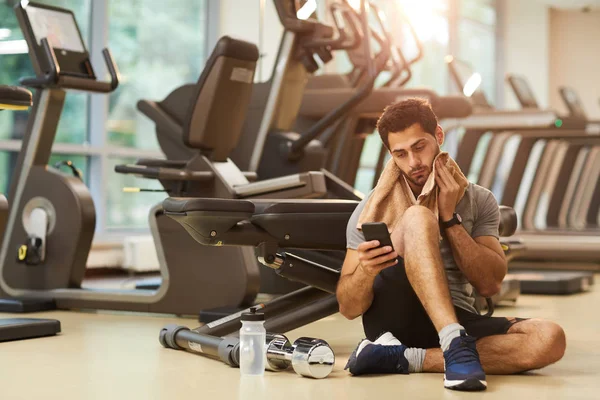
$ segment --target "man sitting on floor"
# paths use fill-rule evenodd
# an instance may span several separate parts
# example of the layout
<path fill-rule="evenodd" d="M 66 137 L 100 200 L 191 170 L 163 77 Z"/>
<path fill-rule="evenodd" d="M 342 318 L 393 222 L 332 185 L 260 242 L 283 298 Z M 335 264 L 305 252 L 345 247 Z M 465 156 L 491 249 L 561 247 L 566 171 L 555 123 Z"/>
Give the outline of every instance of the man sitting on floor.
<path fill-rule="evenodd" d="M 544 320 L 480 316 L 475 309 L 474 288 L 481 296 L 490 297 L 498 293 L 507 270 L 507 264 L 499 239 L 499 209 L 497 201 L 489 190 L 468 182 L 454 161 L 440 150 L 445 136 L 430 105 L 422 99 L 408 99 L 387 107 L 379 119 L 377 127 L 383 143 L 393 155 L 375 189 L 360 203 L 350 219 L 347 230 L 347 251 L 337 290 L 340 312 L 350 320 L 362 315 L 366 337 L 351 356 L 347 366 L 353 375 L 377 373 L 445 372 L 444 387 L 460 390 L 484 390 L 487 386 L 485 374 L 511 374 L 544 367 L 561 359 L 567 346 L 564 331 L 555 323 Z M 379 241 L 366 242 L 360 227 L 362 222 L 386 222 L 373 220 L 374 216 L 388 220 L 393 247 L 379 247 Z M 407 192 L 393 201 L 386 191 Z M 404 197 L 410 201 L 404 209 L 398 205 Z M 402 215 L 396 222 L 389 216 L 397 211 Z M 394 182 L 385 182 L 392 175 Z"/>

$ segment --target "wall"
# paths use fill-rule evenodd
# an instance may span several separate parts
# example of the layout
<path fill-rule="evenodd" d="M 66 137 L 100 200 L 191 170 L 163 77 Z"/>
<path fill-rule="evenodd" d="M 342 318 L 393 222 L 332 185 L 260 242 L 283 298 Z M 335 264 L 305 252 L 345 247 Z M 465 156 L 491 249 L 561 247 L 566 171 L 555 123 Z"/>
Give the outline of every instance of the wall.
<path fill-rule="evenodd" d="M 271 77 L 280 43 L 282 39 L 283 29 L 276 10 L 273 0 L 209 0 L 210 4 L 218 8 L 219 18 L 219 25 L 215 34 L 219 37 L 223 35 L 228 35 L 254 43 L 259 46 L 261 57 L 257 66 L 256 81 L 266 81 Z M 320 21 L 331 21 L 327 9 L 327 0 L 316 0 L 317 10 L 317 16 Z M 262 22 L 262 33 L 259 28 L 261 24 L 260 13 L 261 1 L 264 5 L 264 16 Z"/>
<path fill-rule="evenodd" d="M 501 67 L 499 79 L 504 81 L 506 73 L 517 73 L 525 76 L 529 82 L 540 106 L 549 107 L 549 80 L 550 18 L 548 7 L 541 2 L 530 0 L 504 0 L 499 2 L 502 8 L 503 18 L 500 32 L 503 37 Z M 503 82 L 504 92 L 504 101 L 500 103 L 501 108 L 516 109 L 520 108 L 514 95 L 507 84 Z"/>
<path fill-rule="evenodd" d="M 594 119 L 600 119 L 600 86 L 599 81 L 600 51 L 598 50 L 597 41 L 600 36 L 600 11 L 594 11 L 586 13 L 579 11 L 552 10 L 550 14 L 550 36 L 551 40 L 550 57 L 550 86 L 552 90 L 550 96 L 551 107 L 562 113 L 567 111 L 559 95 L 558 87 L 564 85 L 573 87 L 577 91 L 589 118 Z"/>
<path fill-rule="evenodd" d="M 245 40 L 253 43 L 259 46 L 260 53 L 262 56 L 257 67 L 256 76 L 256 81 L 263 81 L 268 80 L 272 72 L 283 30 L 277 14 L 272 0 L 264 0 L 264 17 L 262 25 L 263 29 L 261 33 L 260 28 L 260 0 L 216 0 L 219 4 L 219 23 L 218 36 L 228 35 L 235 38 Z"/>

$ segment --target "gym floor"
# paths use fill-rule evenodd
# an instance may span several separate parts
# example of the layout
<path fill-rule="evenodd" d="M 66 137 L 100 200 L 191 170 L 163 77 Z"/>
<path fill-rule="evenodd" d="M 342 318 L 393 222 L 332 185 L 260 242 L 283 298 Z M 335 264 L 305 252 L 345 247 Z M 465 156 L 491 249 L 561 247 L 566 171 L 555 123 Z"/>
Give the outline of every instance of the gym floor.
<path fill-rule="evenodd" d="M 538 317 L 554 320 L 564 327 L 569 342 L 564 360 L 543 370 L 516 376 L 489 376 L 487 392 L 467 394 L 442 389 L 442 374 L 415 374 L 407 376 L 376 376 L 353 378 L 343 369 L 348 357 L 363 334 L 360 319 L 348 321 L 338 314 L 286 334 L 292 341 L 301 336 L 319 337 L 328 341 L 336 353 L 336 367 L 328 378 L 321 380 L 302 378 L 290 370 L 277 373 L 267 372 L 263 379 L 240 380 L 239 370 L 228 367 L 222 363 L 191 354 L 162 348 L 157 339 L 159 330 L 167 323 L 197 326 L 193 319 L 115 312 L 50 312 L 27 316 L 60 319 L 63 332 L 60 336 L 0 344 L 0 399 L 173 399 L 188 398 L 287 399 L 364 399 L 370 396 L 418 399 L 477 397 L 483 396 L 487 399 L 527 398 L 544 399 L 597 399 L 600 388 L 600 321 L 595 304 L 600 304 L 600 284 L 596 283 L 593 292 L 565 297 L 537 296 L 520 296 L 516 307 L 499 308 L 495 315 Z M 1 313 L 0 318 L 15 316 Z"/>

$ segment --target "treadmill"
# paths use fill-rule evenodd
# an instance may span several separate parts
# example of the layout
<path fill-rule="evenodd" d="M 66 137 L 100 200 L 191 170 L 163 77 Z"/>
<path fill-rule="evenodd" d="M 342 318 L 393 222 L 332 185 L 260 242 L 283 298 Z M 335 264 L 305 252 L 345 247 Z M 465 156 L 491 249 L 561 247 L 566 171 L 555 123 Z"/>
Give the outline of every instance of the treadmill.
<path fill-rule="evenodd" d="M 61 332 L 61 326 L 59 320 L 49 319 L 17 318 L 0 318 L 0 342 L 4 342 L 55 335 Z M 32 93 L 23 88 L 0 85 L 0 111 L 5 109 L 14 110 L 26 110 L 32 105 Z M 0 243 L 4 236 L 8 215 L 8 203 L 5 197 L 0 194 Z M 18 307 L 20 304 L 15 302 L 13 306 Z M 27 303 L 21 303 L 22 306 L 27 307 Z"/>
<path fill-rule="evenodd" d="M 479 146 L 486 144 L 481 140 L 495 134 L 510 132 L 537 131 L 544 130 L 551 131 L 559 129 L 562 135 L 580 134 L 586 125 L 585 121 L 576 118 L 568 121 L 568 123 L 553 110 L 541 110 L 536 107 L 525 107 L 521 110 L 496 110 L 488 101 L 485 94 L 479 86 L 481 77 L 472 68 L 468 63 L 448 55 L 445 60 L 449 69 L 451 77 L 460 91 L 471 99 L 473 103 L 473 112 L 470 116 L 460 119 L 445 119 L 442 125 L 448 136 L 457 134 L 459 129 L 464 129 L 464 133 L 460 139 L 460 144 L 455 155 L 455 159 L 465 174 L 476 179 L 483 159 L 475 160 L 474 156 Z M 527 99 L 523 93 L 520 98 Z"/>
<path fill-rule="evenodd" d="M 477 108 L 470 120 L 464 122 L 468 129 L 463 137 L 458 153 L 459 166 L 468 172 L 471 166 L 476 149 L 483 135 L 487 133 L 484 121 L 490 120 L 493 135 L 484 158 L 486 162 L 476 180 L 478 184 L 494 190 L 496 197 L 501 198 L 500 204 L 514 206 L 515 191 L 520 187 L 525 165 L 530 157 L 530 151 L 536 141 L 548 136 L 571 140 L 578 136 L 583 140 L 590 139 L 579 129 L 556 129 L 559 124 L 554 123 L 554 130 L 551 125 L 557 118 L 556 114 L 537 110 L 531 107 L 524 112 L 495 112 L 480 89 L 470 90 Z M 525 243 L 519 251 L 515 251 L 510 265 L 511 274 L 521 280 L 522 293 L 546 293 L 550 294 L 569 293 L 587 290 L 593 282 L 593 275 L 589 273 L 570 272 L 566 273 L 548 272 L 532 274 L 528 271 L 513 273 L 517 261 L 525 256 L 547 258 L 549 240 L 548 235 L 536 231 L 532 235 L 520 230 L 512 240 Z M 466 89 L 466 84 L 475 74 L 467 63 L 448 57 L 447 61 L 451 75 L 458 87 Z M 510 138 L 519 133 L 528 138 L 522 142 L 517 154 L 503 151 Z M 494 182 L 503 174 L 497 172 L 505 171 L 510 162 L 515 162 L 508 175 L 510 183 L 504 187 Z M 546 243 L 541 255 L 534 253 L 540 243 Z M 586 247 L 586 243 L 580 243 L 577 249 L 569 254 L 574 254 Z M 563 174 L 570 169 L 567 162 L 562 168 Z M 594 250 L 590 248 L 591 252 L 587 257 L 594 257 Z M 505 118 L 514 115 L 520 118 Z M 521 225 L 527 224 L 519 218 Z M 574 126 L 584 127 L 582 123 Z M 541 173 L 539 182 L 543 181 Z"/>
<path fill-rule="evenodd" d="M 559 214 L 567 212 L 574 202 L 576 190 L 564 190 L 566 186 L 584 188 L 589 186 L 585 179 L 578 179 L 573 176 L 586 170 L 577 161 L 585 151 L 582 146 L 598 146 L 600 137 L 566 137 L 553 139 L 547 135 L 523 135 L 520 144 L 506 175 L 502 177 L 498 172 L 505 170 L 508 163 L 500 163 L 494 175 L 495 181 L 492 186 L 502 191 L 501 204 L 514 207 L 519 217 L 521 228 L 515 235 L 515 239 L 526 242 L 525 249 L 517 254 L 510 265 L 512 274 L 522 280 L 522 289 L 524 293 L 566 294 L 588 290 L 593 283 L 593 272 L 577 272 L 579 268 L 597 270 L 600 259 L 600 231 L 591 227 L 577 230 L 572 227 L 568 231 L 557 226 Z M 541 150 L 534 154 L 535 142 L 547 141 L 544 147 L 538 146 Z M 526 169 L 530 171 L 536 170 L 535 175 L 527 179 Z M 541 229 L 538 223 L 540 219 L 547 224 L 545 229 Z M 490 151 L 498 153 L 507 146 L 503 146 Z M 505 160 L 512 156 L 504 152 Z M 594 157 L 597 163 L 599 159 L 598 154 Z M 596 170 L 596 181 L 600 172 Z"/>

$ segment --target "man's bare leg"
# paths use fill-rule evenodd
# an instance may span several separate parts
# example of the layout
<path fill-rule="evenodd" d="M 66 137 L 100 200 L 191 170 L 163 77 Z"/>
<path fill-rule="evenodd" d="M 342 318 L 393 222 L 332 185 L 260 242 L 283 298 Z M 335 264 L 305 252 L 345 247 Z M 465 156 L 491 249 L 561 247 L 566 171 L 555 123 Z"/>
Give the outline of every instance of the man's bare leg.
<path fill-rule="evenodd" d="M 505 335 L 496 335 L 483 338 L 477 341 L 477 348 L 484 371 L 488 374 L 513 374 L 535 369 L 539 369 L 556 362 L 563 357 L 566 346 L 565 334 L 561 327 L 552 322 L 536 319 L 520 321 L 512 326 Z M 444 372 L 444 359 L 441 349 L 427 349 L 422 372 Z"/>
<path fill-rule="evenodd" d="M 412 287 L 438 332 L 450 324 L 457 323 L 457 319 L 449 290 L 449 287 L 439 249 L 439 226 L 434 214 L 424 206 L 411 206 L 404 214 L 399 226 L 394 229 L 391 237 L 395 250 L 403 257 L 406 274 Z"/>

